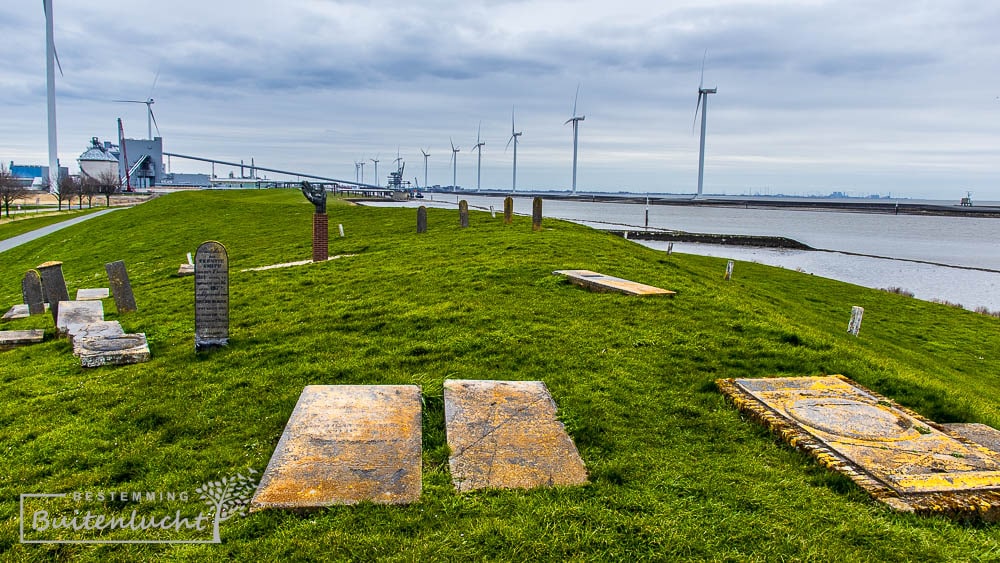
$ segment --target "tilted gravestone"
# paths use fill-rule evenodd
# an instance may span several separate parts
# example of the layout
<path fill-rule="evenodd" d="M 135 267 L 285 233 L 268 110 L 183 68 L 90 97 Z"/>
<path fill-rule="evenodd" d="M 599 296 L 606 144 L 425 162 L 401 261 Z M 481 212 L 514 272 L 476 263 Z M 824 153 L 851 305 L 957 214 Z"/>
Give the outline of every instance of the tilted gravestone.
<path fill-rule="evenodd" d="M 125 265 L 124 261 L 116 261 L 105 265 L 111 291 L 117 308 L 118 314 L 122 314 L 136 311 L 137 307 L 132 289 Z"/>
<path fill-rule="evenodd" d="M 29 315 L 41 314 L 44 313 L 44 300 L 40 274 L 35 270 L 29 270 L 22 280 L 22 293 L 23 301 L 28 307 Z"/>
<path fill-rule="evenodd" d="M 58 321 L 58 303 L 61 301 L 68 301 L 70 300 L 62 269 L 62 262 L 56 261 L 49 261 L 40 265 L 36 268 L 40 275 L 44 296 L 50 304 L 50 309 L 54 321 Z"/>
<path fill-rule="evenodd" d="M 504 199 L 504 224 L 511 224 L 513 217 L 513 198 L 509 196 Z"/>
<path fill-rule="evenodd" d="M 459 202 L 460 222 L 460 226 L 463 228 L 467 228 L 469 225 L 469 215 L 468 204 L 466 200 L 462 200 Z"/>
<path fill-rule="evenodd" d="M 417 211 L 417 234 L 426 233 L 427 229 L 427 211 L 425 206 L 420 206 Z"/>
<path fill-rule="evenodd" d="M 542 220 L 542 197 L 536 197 L 533 199 L 532 226 L 533 231 L 539 231 L 543 228 L 541 226 Z"/>
<path fill-rule="evenodd" d="M 229 333 L 229 298 L 228 257 L 226 249 L 220 242 L 208 241 L 198 247 L 195 257 L 195 344 L 196 352 L 227 345 Z"/>

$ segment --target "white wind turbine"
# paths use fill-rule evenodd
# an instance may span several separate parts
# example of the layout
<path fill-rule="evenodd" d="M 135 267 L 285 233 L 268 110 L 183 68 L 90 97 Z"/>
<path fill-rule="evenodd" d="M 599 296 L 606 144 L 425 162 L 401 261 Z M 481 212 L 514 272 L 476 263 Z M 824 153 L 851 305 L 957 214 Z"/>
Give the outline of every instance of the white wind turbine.
<path fill-rule="evenodd" d="M 701 110 L 701 130 L 698 177 L 697 196 L 701 196 L 703 189 L 703 179 L 705 148 L 705 143 L 707 119 L 707 113 L 708 95 L 717 93 L 717 88 L 704 88 L 703 83 L 705 58 L 707 55 L 707 48 L 702 59 L 701 76 L 698 91 L 698 99 L 692 129 L 693 132 L 698 115 L 699 107 Z"/>
<path fill-rule="evenodd" d="M 55 84 L 55 69 L 58 65 L 60 75 L 64 76 L 57 54 L 54 41 L 53 10 L 52 0 L 43 0 L 43 8 L 46 20 L 46 63 L 47 97 L 48 142 L 49 162 L 49 193 L 58 193 L 59 168 L 57 146 Z"/>
<path fill-rule="evenodd" d="M 376 188 L 380 186 L 379 182 L 379 178 L 377 173 L 379 160 L 377 155 L 375 159 L 370 159 L 374 164 L 374 175 Z"/>
<path fill-rule="evenodd" d="M 427 180 L 427 176 L 428 158 L 431 154 L 421 149 L 421 152 L 424 158 L 425 164 L 425 184 L 424 188 L 426 189 L 428 185 Z"/>
<path fill-rule="evenodd" d="M 578 128 L 579 122 L 585 120 L 585 116 L 577 116 L 576 114 L 578 94 L 579 92 L 579 83 L 577 89 L 574 99 L 573 113 L 571 118 L 566 121 L 563 125 L 572 123 L 573 135 L 573 160 L 572 183 L 572 193 L 576 194 L 577 176 L 578 135 Z"/>
<path fill-rule="evenodd" d="M 457 155 L 459 151 L 460 153 L 460 148 L 456 147 L 455 146 L 451 138 L 450 139 L 452 153 L 453 173 L 453 191 L 457 191 Z"/>
<path fill-rule="evenodd" d="M 481 188 L 481 164 L 482 148 L 486 143 L 480 140 L 481 126 L 481 121 L 479 127 L 477 131 L 477 142 L 472 150 L 478 151 L 477 176 L 477 193 Z"/>
<path fill-rule="evenodd" d="M 362 158 L 362 160 L 358 163 L 360 168 L 360 183 L 364 185 L 364 166 L 366 165 L 366 161 Z"/>
<path fill-rule="evenodd" d="M 518 137 L 524 133 L 522 132 L 515 132 L 514 117 L 514 109 L 512 106 L 512 133 L 505 149 L 510 146 L 512 140 L 514 144 L 513 153 L 513 165 L 512 188 L 512 192 L 516 192 L 516 175 L 517 151 Z"/>
<path fill-rule="evenodd" d="M 115 102 L 124 103 L 132 103 L 145 104 L 147 107 L 147 123 L 148 139 L 153 140 L 152 131 L 155 125 L 157 132 L 160 136 L 160 132 L 151 108 L 152 104 L 155 103 L 151 95 L 158 79 L 159 71 L 156 72 L 152 86 L 150 90 L 150 94 L 145 101 L 137 100 L 114 100 Z"/>

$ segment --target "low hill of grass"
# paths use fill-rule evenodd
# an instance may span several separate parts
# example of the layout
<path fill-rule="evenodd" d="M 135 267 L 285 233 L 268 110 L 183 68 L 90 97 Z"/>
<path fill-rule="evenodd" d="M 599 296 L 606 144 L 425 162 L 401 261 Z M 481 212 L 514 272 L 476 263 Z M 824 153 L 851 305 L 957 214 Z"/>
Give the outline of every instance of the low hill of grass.
<path fill-rule="evenodd" d="M 47 260 L 61 260 L 71 294 L 78 288 L 107 286 L 104 263 L 125 260 L 140 311 L 120 317 L 106 299 L 106 317 L 148 337 L 153 360 L 139 365 L 83 369 L 47 316 L 4 323 L 2 329 L 45 327 L 47 343 L 0 353 L 0 552 L 19 560 L 472 560 L 617 560 L 686 558 L 748 560 L 951 560 L 996 558 L 1000 545 L 997 527 L 893 513 L 846 480 L 785 445 L 730 406 L 712 383 L 719 378 L 842 373 L 938 422 L 963 421 L 1000 425 L 1000 321 L 983 315 L 754 263 L 737 263 L 733 281 L 723 282 L 725 259 L 663 253 L 571 223 L 545 220 L 543 232 L 531 232 L 530 218 L 516 217 L 513 226 L 473 211 L 470 229 L 459 229 L 458 211 L 428 209 L 429 233 L 415 234 L 416 211 L 329 204 L 331 255 L 353 255 L 324 263 L 256 272 L 241 269 L 310 258 L 311 206 L 296 190 L 179 193 L 84 222 L 0 255 L 0 303 L 19 303 L 22 273 Z M 193 491 L 198 485 L 250 468 L 263 472 L 303 386 L 311 384 L 418 384 L 424 396 L 422 501 L 406 506 L 357 505 L 300 514 L 272 510 L 224 522 L 221 545 L 20 545 L 18 495 L 80 491 Z M 588 469 L 591 483 L 585 487 L 457 494 L 449 482 L 441 384 L 445 378 L 539 380 L 546 382 Z M 229 248 L 232 344 L 210 354 L 194 355 L 193 278 L 173 276 L 185 256 L 205 240 L 218 240 Z M 673 299 L 589 293 L 551 274 L 555 269 L 589 269 L 677 291 Z M 859 338 L 845 332 L 852 304 L 867 309 Z"/>

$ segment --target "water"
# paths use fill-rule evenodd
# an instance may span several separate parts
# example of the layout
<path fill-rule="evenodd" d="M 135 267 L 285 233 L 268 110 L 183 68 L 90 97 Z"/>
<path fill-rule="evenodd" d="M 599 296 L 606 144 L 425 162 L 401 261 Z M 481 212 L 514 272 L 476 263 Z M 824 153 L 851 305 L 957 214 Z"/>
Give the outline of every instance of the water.
<path fill-rule="evenodd" d="M 997 249 L 1000 219 L 964 217 L 901 215 L 787 209 L 649 205 L 649 228 L 705 233 L 783 236 L 826 251 L 800 251 L 674 242 L 674 252 L 714 256 L 778 266 L 873 288 L 901 287 L 926 300 L 946 300 L 974 310 L 977 306 L 1000 311 L 1000 253 Z M 641 229 L 645 227 L 645 204 L 545 200 L 544 216 L 569 220 L 602 229 Z M 458 198 L 449 194 L 434 194 L 424 199 L 401 203 L 379 202 L 378 205 L 456 207 Z M 502 213 L 502 198 L 461 195 L 473 207 L 488 210 L 491 205 Z M 531 199 L 515 197 L 515 213 L 531 215 Z M 667 242 L 636 241 L 652 248 L 665 250 Z"/>

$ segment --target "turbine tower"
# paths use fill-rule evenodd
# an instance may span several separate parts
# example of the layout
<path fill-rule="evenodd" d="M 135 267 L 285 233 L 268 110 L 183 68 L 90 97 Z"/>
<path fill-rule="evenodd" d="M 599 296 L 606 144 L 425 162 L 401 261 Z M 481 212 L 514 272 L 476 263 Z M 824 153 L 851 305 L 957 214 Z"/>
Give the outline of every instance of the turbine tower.
<path fill-rule="evenodd" d="M 460 152 L 460 148 L 456 147 L 455 146 L 451 138 L 450 139 L 452 153 L 453 173 L 453 191 L 457 191 L 457 153 Z"/>
<path fill-rule="evenodd" d="M 57 193 L 59 189 L 58 185 L 59 173 L 57 146 L 56 116 L 55 83 L 55 67 L 59 68 L 60 76 L 64 76 L 57 54 L 54 41 L 53 10 L 52 0 L 43 0 L 43 8 L 46 20 L 46 63 L 47 97 L 48 142 L 49 162 L 49 193 Z"/>
<path fill-rule="evenodd" d="M 579 92 L 579 83 L 577 89 L 574 99 L 573 113 L 571 118 L 566 121 L 563 125 L 572 123 L 573 135 L 573 160 L 572 183 L 572 194 L 576 194 L 577 176 L 578 137 L 578 128 L 579 122 L 585 120 L 585 116 L 577 116 L 576 114 L 578 94 Z"/>
<path fill-rule="evenodd" d="M 480 140 L 481 126 L 481 121 L 479 127 L 477 131 L 477 142 L 472 150 L 478 151 L 477 176 L 477 193 L 481 188 L 481 158 L 482 148 L 486 143 Z"/>
<path fill-rule="evenodd" d="M 427 180 L 427 172 L 428 158 L 431 154 L 421 149 L 421 152 L 424 158 L 425 164 L 425 185 L 424 187 L 426 190 L 428 185 Z"/>
<path fill-rule="evenodd" d="M 379 162 L 378 155 L 374 159 L 370 159 L 374 164 L 374 171 L 375 183 L 376 187 L 380 187 L 378 174 L 377 173 L 377 167 Z"/>
<path fill-rule="evenodd" d="M 698 97 L 694 119 L 692 126 L 692 133 L 698 116 L 699 107 L 701 111 L 701 126 L 700 147 L 698 177 L 697 196 L 701 196 L 703 189 L 703 180 L 707 115 L 708 95 L 717 93 L 717 88 L 704 88 L 703 83 L 705 56 L 707 56 L 707 48 L 702 61 L 701 76 L 698 91 Z"/>
<path fill-rule="evenodd" d="M 505 149 L 510 146 L 512 140 L 514 144 L 513 153 L 513 164 L 512 187 L 512 192 L 516 192 L 516 175 L 517 153 L 517 149 L 518 137 L 524 133 L 522 132 L 515 132 L 514 115 L 514 109 L 512 106 L 512 133 Z"/>
<path fill-rule="evenodd" d="M 360 168 L 360 183 L 364 185 L 364 167 L 366 163 L 362 157 L 362 160 L 358 163 Z"/>

